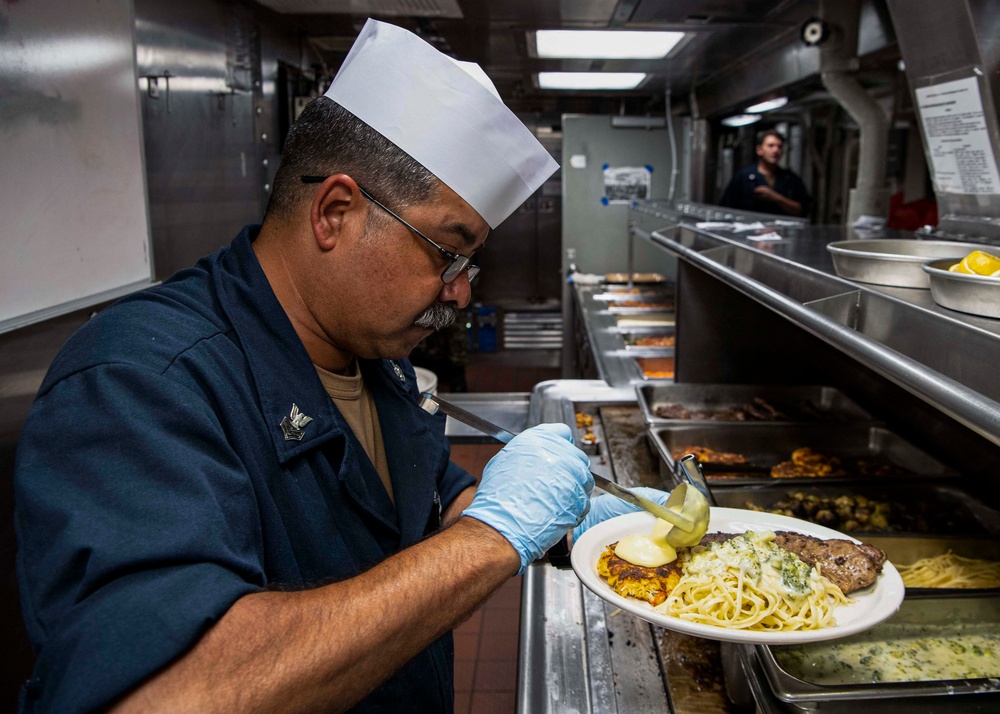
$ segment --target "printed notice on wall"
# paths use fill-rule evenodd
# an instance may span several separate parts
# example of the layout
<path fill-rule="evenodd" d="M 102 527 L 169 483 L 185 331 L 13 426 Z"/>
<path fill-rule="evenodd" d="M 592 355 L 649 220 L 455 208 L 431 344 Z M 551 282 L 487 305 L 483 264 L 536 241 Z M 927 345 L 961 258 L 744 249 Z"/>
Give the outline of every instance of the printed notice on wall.
<path fill-rule="evenodd" d="M 994 153 L 990 142 L 978 84 L 975 76 L 922 88 L 916 90 L 917 101 L 932 162 L 935 188 L 938 193 L 973 194 L 1000 194 L 1000 178 Z"/>
<path fill-rule="evenodd" d="M 604 195 L 602 201 L 606 204 L 628 204 L 634 201 L 644 201 L 650 198 L 651 192 L 651 167 L 610 167 L 606 165 L 603 169 Z"/>

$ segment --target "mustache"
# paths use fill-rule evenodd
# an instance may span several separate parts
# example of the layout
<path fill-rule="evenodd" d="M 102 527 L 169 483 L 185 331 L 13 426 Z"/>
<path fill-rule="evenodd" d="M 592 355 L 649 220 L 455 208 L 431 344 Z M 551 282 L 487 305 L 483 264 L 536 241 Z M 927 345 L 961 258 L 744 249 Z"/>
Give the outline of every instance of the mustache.
<path fill-rule="evenodd" d="M 439 330 L 449 326 L 454 322 L 457 317 L 457 310 L 441 303 L 435 303 L 422 312 L 415 321 L 414 324 L 419 327 L 428 328 Z"/>

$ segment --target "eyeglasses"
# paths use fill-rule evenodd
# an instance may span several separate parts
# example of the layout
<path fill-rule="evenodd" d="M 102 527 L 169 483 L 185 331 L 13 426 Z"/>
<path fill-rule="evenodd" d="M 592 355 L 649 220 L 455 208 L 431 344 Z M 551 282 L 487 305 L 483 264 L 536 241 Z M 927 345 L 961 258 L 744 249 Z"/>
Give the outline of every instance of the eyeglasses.
<path fill-rule="evenodd" d="M 480 273 L 480 267 L 470 264 L 470 257 L 450 252 L 431 239 L 372 196 L 366 189 L 358 184 L 358 189 L 366 198 L 402 224 L 412 232 L 434 247 L 440 254 L 450 262 L 443 270 L 440 277 L 444 284 L 451 284 L 464 270 L 468 270 L 468 278 L 470 282 Z M 313 183 L 321 183 L 329 177 L 317 176 L 301 176 L 301 181 L 308 184 Z"/>

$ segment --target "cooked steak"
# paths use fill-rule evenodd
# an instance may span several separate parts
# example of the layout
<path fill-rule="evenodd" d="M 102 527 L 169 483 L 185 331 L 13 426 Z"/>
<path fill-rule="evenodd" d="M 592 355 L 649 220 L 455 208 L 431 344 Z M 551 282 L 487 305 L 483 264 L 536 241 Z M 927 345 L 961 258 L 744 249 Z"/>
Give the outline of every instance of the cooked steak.
<path fill-rule="evenodd" d="M 813 567 L 818 566 L 821 573 L 839 587 L 845 595 L 873 584 L 881 570 L 886 557 L 884 552 L 873 546 L 840 539 L 823 540 L 810 536 L 792 532 L 776 531 L 774 542 L 776 546 L 795 554 L 804 562 Z M 709 533 L 704 536 L 698 545 L 704 545 L 714 542 L 725 542 L 739 534 Z"/>
<path fill-rule="evenodd" d="M 873 546 L 840 539 L 823 540 L 810 536 L 792 532 L 776 531 L 775 543 L 777 546 L 796 554 L 800 559 L 812 566 L 818 566 L 821 573 L 841 589 L 845 595 L 873 584 L 881 570 L 886 557 L 884 552 Z"/>
<path fill-rule="evenodd" d="M 655 407 L 655 413 L 657 417 L 668 419 L 691 419 L 691 412 L 681 404 L 671 403 L 666 403 Z"/>
<path fill-rule="evenodd" d="M 718 532 L 716 533 L 708 533 L 704 535 L 698 545 L 706 546 L 711 543 L 723 543 L 741 534 L 725 533 Z"/>
<path fill-rule="evenodd" d="M 782 421 L 787 420 L 787 417 L 761 397 L 754 397 L 752 401 L 745 405 L 746 412 L 751 419 L 762 421 Z"/>

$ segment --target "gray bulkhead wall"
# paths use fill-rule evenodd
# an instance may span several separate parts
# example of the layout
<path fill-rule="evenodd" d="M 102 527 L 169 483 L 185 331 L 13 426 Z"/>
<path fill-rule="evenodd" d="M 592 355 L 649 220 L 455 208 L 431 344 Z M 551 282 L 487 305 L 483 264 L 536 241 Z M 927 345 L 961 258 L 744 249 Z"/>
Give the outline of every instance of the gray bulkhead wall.
<path fill-rule="evenodd" d="M 611 116 L 564 115 L 562 122 L 563 138 L 561 166 L 563 182 L 562 260 L 564 272 L 573 262 L 581 273 L 623 272 L 627 269 L 629 204 L 604 205 L 604 167 L 651 167 L 651 200 L 667 200 L 670 190 L 672 163 L 669 132 L 664 128 L 614 128 Z M 642 240 L 636 240 L 634 267 L 637 272 L 657 272 L 672 277 L 675 263 L 663 251 Z M 677 153 L 680 159 L 686 145 L 682 136 L 684 121 L 674 118 Z M 675 199 L 683 199 L 681 192 L 687 184 L 682 178 L 685 162 L 681 158 L 675 184 Z M 587 164 L 580 169 L 573 166 L 583 161 Z"/>

